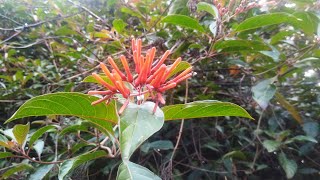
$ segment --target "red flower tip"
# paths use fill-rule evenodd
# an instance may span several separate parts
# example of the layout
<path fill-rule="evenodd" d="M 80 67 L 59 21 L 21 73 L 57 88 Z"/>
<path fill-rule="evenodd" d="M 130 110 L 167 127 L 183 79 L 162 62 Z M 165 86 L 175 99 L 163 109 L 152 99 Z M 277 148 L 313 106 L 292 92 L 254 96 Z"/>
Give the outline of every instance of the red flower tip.
<path fill-rule="evenodd" d="M 121 55 L 120 59 L 124 69 L 125 74 L 121 71 L 112 58 L 108 56 L 108 61 L 113 68 L 111 73 L 104 63 L 100 63 L 100 67 L 113 84 L 110 84 L 105 81 L 98 75 L 95 73 L 91 74 L 97 81 L 109 90 L 105 91 L 89 91 L 88 94 L 93 95 L 106 95 L 102 98 L 92 103 L 94 105 L 105 101 L 109 102 L 109 99 L 114 98 L 114 94 L 119 93 L 127 99 L 119 111 L 119 115 L 123 112 L 127 106 L 130 100 L 136 101 L 138 104 L 142 101 L 139 97 L 147 93 L 147 97 L 143 98 L 150 98 L 156 101 L 156 104 L 154 108 L 154 113 L 159 103 L 164 104 L 166 103 L 162 95 L 162 93 L 177 86 L 177 84 L 191 77 L 192 75 L 192 67 L 187 68 L 181 73 L 171 79 L 172 80 L 167 81 L 170 77 L 181 61 L 181 58 L 177 58 L 173 64 L 168 67 L 164 63 L 171 52 L 170 49 L 166 51 L 161 58 L 154 62 L 156 52 L 156 48 L 153 47 L 147 51 L 145 56 L 141 54 L 142 52 L 142 39 L 132 39 L 131 41 L 133 57 L 133 61 L 134 69 L 137 74 L 133 75 L 128 62 L 125 56 Z M 131 88 L 135 92 L 133 93 L 129 92 Z M 128 97 L 137 97 L 136 100 Z M 128 84 L 124 85 L 126 81 Z"/>

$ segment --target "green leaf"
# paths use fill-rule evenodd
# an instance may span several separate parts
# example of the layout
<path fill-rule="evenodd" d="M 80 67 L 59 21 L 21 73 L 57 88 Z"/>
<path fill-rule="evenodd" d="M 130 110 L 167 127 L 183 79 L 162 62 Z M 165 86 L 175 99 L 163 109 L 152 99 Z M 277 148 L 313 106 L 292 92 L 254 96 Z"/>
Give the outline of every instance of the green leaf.
<path fill-rule="evenodd" d="M 100 82 L 95 79 L 92 75 L 90 75 L 84 78 L 82 82 L 92 83 L 101 84 Z M 112 81 L 104 74 L 99 74 L 99 75 L 103 80 L 112 85 L 113 85 Z"/>
<path fill-rule="evenodd" d="M 291 31 L 287 30 L 285 31 L 281 31 L 273 36 L 272 37 L 270 41 L 270 44 L 273 45 L 277 44 L 278 42 L 284 39 L 289 36 L 290 36 L 295 33 L 295 31 Z"/>
<path fill-rule="evenodd" d="M 240 40 L 224 40 L 215 43 L 213 48 L 216 50 L 224 52 L 228 52 L 249 51 L 265 51 L 270 50 L 270 47 L 269 47 L 265 44 L 262 42 L 258 41 Z"/>
<path fill-rule="evenodd" d="M 312 35 L 317 32 L 318 22 L 319 24 L 319 19 L 316 15 L 311 12 L 295 12 L 293 15 L 300 21 L 295 22 L 294 20 L 293 25 L 294 25 L 299 28 L 303 30 L 306 34 L 311 36 Z"/>
<path fill-rule="evenodd" d="M 39 139 L 42 135 L 50 130 L 57 128 L 58 127 L 53 125 L 50 125 L 43 127 L 34 132 L 30 138 L 29 142 L 29 146 L 33 146 L 33 143 Z"/>
<path fill-rule="evenodd" d="M 264 142 L 262 143 L 265 148 L 266 148 L 268 152 L 273 152 L 277 150 L 281 145 L 281 143 L 277 141 L 271 140 L 264 140 L 266 141 L 262 141 Z"/>
<path fill-rule="evenodd" d="M 303 121 L 302 118 L 299 113 L 299 112 L 292 104 L 287 101 L 283 95 L 278 92 L 276 92 L 275 95 L 276 99 L 282 107 L 284 107 L 292 116 L 300 125 Z"/>
<path fill-rule="evenodd" d="M 266 109 L 268 105 L 270 100 L 272 99 L 276 92 L 276 87 L 273 83 L 277 80 L 277 76 L 273 78 L 267 79 L 260 82 L 254 86 L 252 88 L 253 95 L 253 99 L 257 102 L 262 109 Z"/>
<path fill-rule="evenodd" d="M 1 177 L 4 179 L 6 179 L 12 175 L 18 172 L 25 170 L 30 170 L 34 168 L 31 165 L 23 163 L 19 163 L 21 164 L 18 164 L 14 166 L 2 174 Z"/>
<path fill-rule="evenodd" d="M 299 135 L 294 137 L 293 136 L 292 140 L 299 141 L 309 141 L 314 143 L 318 143 L 318 141 L 314 138 L 310 136 Z"/>
<path fill-rule="evenodd" d="M 204 32 L 204 31 L 203 27 L 199 24 L 197 20 L 188 16 L 176 14 L 172 15 L 169 15 L 165 17 L 160 21 L 163 23 L 167 23 L 180 26 L 183 27 L 192 29 L 196 30 L 200 32 Z"/>
<path fill-rule="evenodd" d="M 295 161 L 293 160 L 287 159 L 286 155 L 282 152 L 281 152 L 278 157 L 279 162 L 284 171 L 285 171 L 286 175 L 287 178 L 290 179 L 294 176 L 297 170 L 297 165 Z"/>
<path fill-rule="evenodd" d="M 314 122 L 310 121 L 312 122 L 307 122 L 302 125 L 303 126 L 303 130 L 306 134 L 308 136 L 316 138 L 318 136 L 320 128 L 320 124 L 318 122 Z"/>
<path fill-rule="evenodd" d="M 241 151 L 232 151 L 228 153 L 223 156 L 223 158 L 230 158 L 235 159 L 246 160 L 246 158 L 245 154 Z"/>
<path fill-rule="evenodd" d="M 280 13 L 271 13 L 255 16 L 247 19 L 240 24 L 239 24 L 235 30 L 237 32 L 239 32 L 254 29 L 266 26 L 284 23 L 297 22 L 298 20 L 293 16 L 291 14 L 279 12 Z"/>
<path fill-rule="evenodd" d="M 165 115 L 165 120 L 189 119 L 196 118 L 210 117 L 229 116 L 236 116 L 248 118 L 253 119 L 248 113 L 248 112 L 241 107 L 235 104 L 226 102 L 214 101 L 195 101 L 195 102 L 184 104 L 179 104 L 166 106 L 162 108 L 163 111 Z"/>
<path fill-rule="evenodd" d="M 28 124 L 24 125 L 15 125 L 13 129 L 13 133 L 15 138 L 17 142 L 20 146 L 24 146 L 24 144 L 26 140 L 26 138 L 29 132 L 30 126 L 29 122 Z"/>
<path fill-rule="evenodd" d="M 0 159 L 1 159 L 14 156 L 11 152 L 0 152 Z"/>
<path fill-rule="evenodd" d="M 115 19 L 113 22 L 113 26 L 118 33 L 124 32 L 123 31 L 127 25 L 127 23 L 126 23 L 121 19 Z"/>
<path fill-rule="evenodd" d="M 102 157 L 106 155 L 106 152 L 101 150 L 99 151 L 97 151 L 90 153 L 83 154 L 74 158 L 64 161 L 61 165 L 59 169 L 58 179 L 61 180 L 63 180 L 66 175 L 74 169 L 81 165 L 82 164 L 88 162 L 88 161 L 96 159 Z"/>
<path fill-rule="evenodd" d="M 63 129 L 59 134 L 59 136 L 61 136 L 67 133 L 75 132 L 80 131 L 88 131 L 88 130 L 87 126 L 80 124 L 74 124 L 76 125 L 71 125 Z"/>
<path fill-rule="evenodd" d="M 191 67 L 191 64 L 185 61 L 181 61 L 175 69 L 169 74 L 169 78 L 180 72 L 181 72 L 190 67 Z"/>
<path fill-rule="evenodd" d="M 118 118 L 115 107 L 115 102 L 113 101 L 108 104 L 102 103 L 92 106 L 91 103 L 99 99 L 97 97 L 79 93 L 70 93 L 55 93 L 38 96 L 31 99 L 24 103 L 16 112 L 11 118 L 6 121 L 7 123 L 19 118 L 34 116 L 62 115 L 69 116 L 76 116 L 93 122 L 98 121 L 105 121 L 116 124 L 118 120 Z M 110 131 L 112 131 L 111 124 L 110 125 Z"/>
<path fill-rule="evenodd" d="M 162 180 L 152 172 L 146 168 L 137 164 L 128 161 L 124 161 L 119 167 L 117 174 L 117 180 Z"/>
<path fill-rule="evenodd" d="M 42 165 L 39 167 L 37 167 L 35 171 L 31 174 L 30 175 L 28 179 L 31 180 L 43 180 L 46 175 L 51 171 L 54 166 L 54 164 L 50 164 L 46 165 Z"/>
<path fill-rule="evenodd" d="M 141 105 L 132 104 L 130 103 L 120 118 L 120 146 L 122 158 L 124 160 L 128 160 L 136 149 L 147 139 L 156 132 L 161 129 L 164 123 L 164 116 L 162 110 L 158 107 L 154 114 L 153 111 L 155 104 L 152 102 L 146 102 Z"/>
<path fill-rule="evenodd" d="M 155 141 L 150 143 L 148 142 L 143 144 L 140 149 L 144 152 L 147 153 L 150 149 L 155 150 L 166 150 L 173 149 L 174 147 L 173 143 L 171 141 L 167 140 L 158 140 L 160 141 Z"/>
<path fill-rule="evenodd" d="M 219 17 L 218 9 L 213 5 L 206 2 L 199 2 L 197 5 L 197 11 L 205 11 L 209 13 L 213 16 L 215 17 Z"/>

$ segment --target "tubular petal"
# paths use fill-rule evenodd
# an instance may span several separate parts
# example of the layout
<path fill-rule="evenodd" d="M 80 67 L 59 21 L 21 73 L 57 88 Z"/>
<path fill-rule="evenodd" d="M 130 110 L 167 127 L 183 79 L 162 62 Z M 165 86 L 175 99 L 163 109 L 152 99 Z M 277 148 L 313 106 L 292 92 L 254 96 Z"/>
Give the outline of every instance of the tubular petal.
<path fill-rule="evenodd" d="M 117 90 L 112 86 L 103 80 L 98 74 L 94 73 L 92 73 L 92 76 L 104 86 L 110 90 L 114 92 Z"/>

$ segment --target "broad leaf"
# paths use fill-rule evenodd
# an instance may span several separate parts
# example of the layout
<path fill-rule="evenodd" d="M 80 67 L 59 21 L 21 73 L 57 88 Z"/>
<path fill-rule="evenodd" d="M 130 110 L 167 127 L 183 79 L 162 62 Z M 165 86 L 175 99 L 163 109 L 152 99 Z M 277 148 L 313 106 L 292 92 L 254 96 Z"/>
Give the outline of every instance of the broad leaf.
<path fill-rule="evenodd" d="M 39 167 L 37 167 L 35 171 L 31 174 L 30 175 L 28 179 L 31 180 L 40 180 L 44 179 L 45 176 L 51 171 L 54 166 L 54 164 L 49 164 L 47 165 L 43 165 Z"/>
<path fill-rule="evenodd" d="M 43 151 L 44 145 L 44 141 L 43 140 L 40 140 L 36 141 L 36 142 L 33 147 L 37 154 L 39 158 L 40 158 Z"/>
<path fill-rule="evenodd" d="M 57 128 L 57 127 L 53 125 L 50 125 L 43 127 L 39 129 L 35 132 L 34 132 L 30 138 L 29 142 L 29 146 L 33 146 L 33 143 L 39 139 L 43 134 L 53 129 Z"/>
<path fill-rule="evenodd" d="M 117 180 L 162 180 L 152 172 L 146 168 L 137 164 L 128 161 L 124 161 L 119 167 L 117 175 Z"/>
<path fill-rule="evenodd" d="M 297 165 L 295 161 L 293 160 L 287 159 L 286 155 L 282 152 L 281 152 L 278 157 L 279 162 L 284 171 L 285 171 L 286 175 L 287 178 L 290 179 L 294 176 L 297 170 Z"/>
<path fill-rule="evenodd" d="M 318 141 L 314 138 L 310 136 L 299 135 L 294 137 L 293 136 L 292 140 L 297 141 L 309 141 L 314 143 L 318 143 Z"/>
<path fill-rule="evenodd" d="M 127 26 L 127 22 L 126 24 L 122 19 L 115 19 L 113 22 L 113 28 L 115 28 L 115 29 L 118 33 L 122 33 L 126 26 Z"/>
<path fill-rule="evenodd" d="M 88 161 L 96 159 L 102 157 L 106 155 L 106 152 L 101 150 L 102 151 L 96 151 L 91 153 L 83 154 L 74 158 L 73 158 L 69 160 L 64 161 L 61 165 L 59 169 L 59 173 L 58 178 L 59 180 L 63 180 L 64 178 L 68 173 L 82 164 L 88 162 Z"/>
<path fill-rule="evenodd" d="M 91 83 L 101 84 L 100 82 L 95 79 L 92 75 L 90 75 L 86 77 L 82 80 L 82 82 L 86 82 Z M 112 85 L 113 85 L 113 82 L 104 74 L 98 74 L 103 80 Z"/>
<path fill-rule="evenodd" d="M 29 122 L 28 124 L 24 125 L 20 125 L 20 124 L 14 126 L 13 131 L 12 131 L 14 135 L 15 139 L 20 146 L 24 146 L 24 144 L 26 140 L 26 138 L 29 132 L 30 126 Z"/>
<path fill-rule="evenodd" d="M 173 15 L 169 15 L 165 17 L 161 20 L 161 22 L 176 25 L 183 27 L 192 29 L 196 30 L 200 32 L 202 32 L 204 31 L 203 27 L 199 24 L 197 20 L 191 17 L 183 15 L 175 14 Z"/>
<path fill-rule="evenodd" d="M 283 13 L 279 12 L 281 13 L 270 13 L 256 16 L 246 19 L 245 21 L 238 25 L 235 31 L 238 32 L 254 29 L 266 26 L 284 23 L 287 22 L 287 23 L 298 22 L 298 20 L 292 15 L 287 13 Z"/>
<path fill-rule="evenodd" d="M 223 52 L 232 52 L 237 51 L 235 52 L 242 51 L 265 51 L 270 50 L 270 47 L 269 47 L 265 44 L 262 42 L 258 41 L 240 40 L 223 40 L 225 41 L 220 41 L 214 44 L 214 48 L 215 50 L 219 50 Z"/>
<path fill-rule="evenodd" d="M 222 158 L 230 158 L 235 159 L 246 160 L 246 155 L 241 151 L 232 151 L 228 153 L 223 156 Z"/>
<path fill-rule="evenodd" d="M 272 37 L 270 41 L 270 44 L 273 45 L 277 44 L 279 41 L 283 40 L 287 37 L 292 35 L 296 32 L 295 31 L 291 31 L 287 30 L 285 31 L 281 31 L 273 36 Z"/>
<path fill-rule="evenodd" d="M 205 11 L 209 13 L 213 16 L 215 17 L 219 17 L 219 13 L 217 8 L 213 5 L 206 2 L 199 2 L 197 5 L 197 11 Z"/>
<path fill-rule="evenodd" d="M 154 114 L 153 111 L 155 104 L 152 102 L 145 102 L 144 104 L 140 105 L 133 104 L 129 104 L 127 108 L 124 112 L 120 119 L 120 146 L 122 158 L 124 160 L 128 160 L 135 150 L 147 139 L 156 132 L 163 126 L 164 122 L 164 116 L 159 106 Z"/>
<path fill-rule="evenodd" d="M 6 121 L 7 123 L 19 118 L 34 116 L 62 115 L 69 116 L 76 116 L 87 120 L 93 122 L 102 121 L 109 122 L 109 131 L 112 132 L 112 128 L 111 123 L 117 124 L 118 119 L 115 107 L 115 102 L 113 101 L 108 104 L 102 103 L 92 106 L 91 103 L 99 99 L 97 97 L 79 93 L 73 93 L 55 93 L 38 96 L 33 98 L 29 100 L 21 106 L 11 118 Z"/>
<path fill-rule="evenodd" d="M 276 92 L 276 87 L 273 83 L 276 81 L 277 77 L 272 78 L 268 79 L 267 79 L 260 82 L 254 86 L 252 88 L 253 95 L 253 99 L 257 102 L 262 109 L 266 109 L 268 105 L 270 100 L 272 99 Z"/>
<path fill-rule="evenodd" d="M 227 116 L 236 116 L 248 118 L 253 119 L 248 113 L 248 112 L 241 107 L 235 104 L 226 102 L 212 101 L 197 101 L 192 103 L 171 105 L 163 107 L 162 109 L 165 115 L 165 120 L 189 119 L 196 118 L 210 117 Z"/>

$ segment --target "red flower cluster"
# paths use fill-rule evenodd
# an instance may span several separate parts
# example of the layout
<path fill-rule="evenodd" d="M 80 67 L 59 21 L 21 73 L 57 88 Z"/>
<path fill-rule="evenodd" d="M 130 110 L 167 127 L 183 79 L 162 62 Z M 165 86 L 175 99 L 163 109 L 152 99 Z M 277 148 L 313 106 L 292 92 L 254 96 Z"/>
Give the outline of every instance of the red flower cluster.
<path fill-rule="evenodd" d="M 156 102 L 155 111 L 159 102 L 165 105 L 165 101 L 161 94 L 167 90 L 173 88 L 179 83 L 187 79 L 192 76 L 192 67 L 188 68 L 178 75 L 170 79 L 171 74 L 181 61 L 180 57 L 176 59 L 174 63 L 170 66 L 165 65 L 164 63 L 171 51 L 167 50 L 159 60 L 153 63 L 155 57 L 156 49 L 157 48 L 153 47 L 147 51 L 145 56 L 141 55 L 142 47 L 142 43 L 141 39 L 136 40 L 132 38 L 132 48 L 134 65 L 136 74 L 134 75 L 131 73 L 128 62 L 125 56 L 119 56 L 126 74 L 122 72 L 112 58 L 108 56 L 108 61 L 113 68 L 111 73 L 104 63 L 100 63 L 100 67 L 112 83 L 109 83 L 102 79 L 98 74 L 94 73 L 92 74 L 95 79 L 108 89 L 107 91 L 90 91 L 87 93 L 93 95 L 95 94 L 104 95 L 104 97 L 92 103 L 94 105 L 105 101 L 109 102 L 110 98 L 114 98 L 115 94 L 119 93 L 127 100 L 120 109 L 119 114 L 123 112 L 130 100 L 135 101 L 134 97 L 141 97 L 141 95 L 146 95 Z M 139 105 L 142 101 L 137 98 L 137 102 Z"/>

